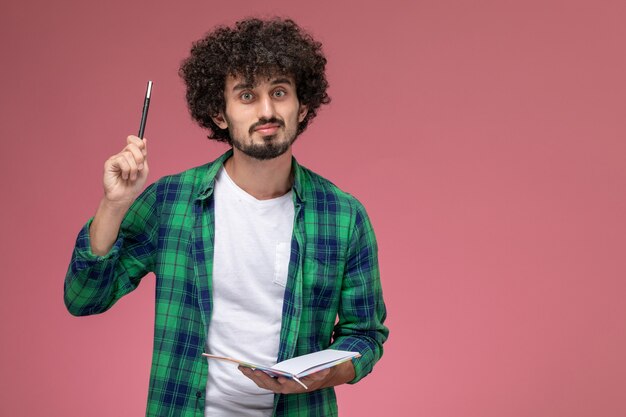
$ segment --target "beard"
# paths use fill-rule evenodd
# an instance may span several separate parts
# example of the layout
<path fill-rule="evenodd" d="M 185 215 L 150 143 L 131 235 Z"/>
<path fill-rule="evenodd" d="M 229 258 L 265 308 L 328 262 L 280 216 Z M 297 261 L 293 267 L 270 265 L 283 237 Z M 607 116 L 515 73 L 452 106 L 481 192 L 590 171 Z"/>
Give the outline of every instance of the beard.
<path fill-rule="evenodd" d="M 297 137 L 296 131 L 290 131 L 285 129 L 285 123 L 281 120 L 274 118 L 269 119 L 261 119 L 249 128 L 248 133 L 248 138 L 242 138 L 231 127 L 233 125 L 229 123 L 230 144 L 249 157 L 259 160 L 266 160 L 275 158 L 282 155 L 288 150 L 295 141 Z M 280 125 L 284 132 L 285 136 L 285 140 L 279 142 L 276 134 L 261 137 L 263 138 L 263 144 L 253 143 L 247 143 L 246 139 L 250 138 L 257 127 L 266 124 L 274 123 Z"/>
<path fill-rule="evenodd" d="M 282 155 L 289 149 L 295 138 L 278 143 L 274 142 L 276 135 L 272 135 L 270 136 L 264 136 L 263 139 L 265 143 L 261 144 L 246 144 L 234 137 L 231 140 L 233 146 L 246 155 L 259 160 L 266 160 L 275 158 Z"/>

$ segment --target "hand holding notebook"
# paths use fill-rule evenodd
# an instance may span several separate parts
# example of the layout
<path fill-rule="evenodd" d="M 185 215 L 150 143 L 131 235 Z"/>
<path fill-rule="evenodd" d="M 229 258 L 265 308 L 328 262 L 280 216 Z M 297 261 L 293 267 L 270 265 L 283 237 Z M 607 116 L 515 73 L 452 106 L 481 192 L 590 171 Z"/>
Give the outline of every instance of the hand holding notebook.
<path fill-rule="evenodd" d="M 255 364 L 242 360 L 203 353 L 203 355 L 209 359 L 221 360 L 232 362 L 244 367 L 260 370 L 271 376 L 276 377 L 281 376 L 295 380 L 306 389 L 308 389 L 300 380 L 300 378 L 325 369 L 330 368 L 339 364 L 360 356 L 359 352 L 352 352 L 329 349 L 304 355 L 283 361 L 271 366 Z"/>

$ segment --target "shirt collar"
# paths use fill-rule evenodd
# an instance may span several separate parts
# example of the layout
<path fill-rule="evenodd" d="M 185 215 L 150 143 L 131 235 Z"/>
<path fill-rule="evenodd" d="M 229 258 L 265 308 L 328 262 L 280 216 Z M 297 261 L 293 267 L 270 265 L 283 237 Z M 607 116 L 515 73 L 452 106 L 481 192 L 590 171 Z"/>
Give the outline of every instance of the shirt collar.
<path fill-rule="evenodd" d="M 294 200 L 301 203 L 305 201 L 304 185 L 305 179 L 305 173 L 302 167 L 298 163 L 295 157 L 292 156 L 292 161 L 293 183 L 292 188 L 294 192 Z"/>

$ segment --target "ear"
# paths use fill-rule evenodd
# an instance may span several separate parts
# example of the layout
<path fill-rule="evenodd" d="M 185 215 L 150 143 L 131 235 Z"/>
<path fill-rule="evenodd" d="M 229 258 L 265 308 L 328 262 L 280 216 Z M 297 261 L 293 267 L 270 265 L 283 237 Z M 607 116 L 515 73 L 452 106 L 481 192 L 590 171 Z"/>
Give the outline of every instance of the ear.
<path fill-rule="evenodd" d="M 228 124 L 225 117 L 224 116 L 223 112 L 220 111 L 217 115 L 213 116 L 211 116 L 212 119 L 215 123 L 220 129 L 224 129 L 228 128 Z"/>
<path fill-rule="evenodd" d="M 298 114 L 298 121 L 299 123 L 302 122 L 308 113 L 308 106 L 303 104 L 300 104 Z"/>

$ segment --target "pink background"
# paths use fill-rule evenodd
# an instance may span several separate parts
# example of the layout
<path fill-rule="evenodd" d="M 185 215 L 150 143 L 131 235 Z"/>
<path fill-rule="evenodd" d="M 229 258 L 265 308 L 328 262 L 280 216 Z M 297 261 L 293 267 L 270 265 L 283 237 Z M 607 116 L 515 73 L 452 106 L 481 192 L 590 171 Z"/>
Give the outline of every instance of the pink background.
<path fill-rule="evenodd" d="M 626 144 L 625 139 L 626 3 L 622 1 L 320 1 L 187 1 L 174 8 L 172 1 L 41 1 L 3 2 L 0 13 L 1 49 L 0 129 L 2 184 L 0 310 L 0 416 L 136 416 L 144 414 L 151 351 L 154 281 L 152 276 L 105 315 L 74 319 L 65 311 L 62 299 L 63 280 L 77 231 L 98 206 L 103 160 L 123 147 L 126 135 L 137 131 L 146 80 L 156 84 L 146 134 L 150 140 L 151 180 L 213 159 L 226 148 L 207 141 L 188 116 L 177 68 L 192 42 L 213 26 L 253 14 L 291 16 L 325 43 L 332 100 L 297 143 L 295 152 L 301 162 L 357 196 L 368 209 L 377 232 L 391 334 L 383 359 L 372 374 L 358 385 L 339 388 L 341 416 L 626 416 L 626 255 Z"/>

